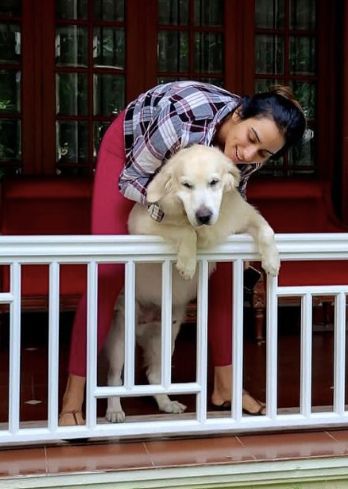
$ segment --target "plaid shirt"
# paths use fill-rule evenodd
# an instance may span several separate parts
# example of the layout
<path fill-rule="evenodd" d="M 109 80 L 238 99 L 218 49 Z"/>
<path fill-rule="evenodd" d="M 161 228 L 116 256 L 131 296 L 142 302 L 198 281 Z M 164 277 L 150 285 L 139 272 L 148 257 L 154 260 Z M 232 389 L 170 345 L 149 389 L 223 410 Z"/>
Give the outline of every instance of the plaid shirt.
<path fill-rule="evenodd" d="M 208 84 L 190 81 L 180 81 L 157 86 L 141 95 L 126 107 L 124 124 L 126 164 L 119 177 L 119 188 L 123 196 L 147 206 L 146 195 L 146 187 L 153 176 L 170 157 L 180 149 L 196 144 L 212 145 L 217 130 L 226 116 L 232 113 L 240 103 L 240 98 L 221 88 Z M 241 181 L 239 190 L 244 197 L 247 181 L 250 175 L 259 168 L 260 164 L 239 165 L 241 173 Z M 148 205 L 150 215 L 156 220 L 161 221 L 163 217 L 163 213 L 157 204 Z"/>

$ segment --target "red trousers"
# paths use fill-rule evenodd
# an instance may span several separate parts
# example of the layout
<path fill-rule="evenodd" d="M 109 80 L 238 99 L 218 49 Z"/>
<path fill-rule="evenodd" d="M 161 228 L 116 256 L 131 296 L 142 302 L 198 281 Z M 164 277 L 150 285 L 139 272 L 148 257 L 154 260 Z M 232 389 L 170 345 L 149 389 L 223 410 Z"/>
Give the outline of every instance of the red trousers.
<path fill-rule="evenodd" d="M 125 163 L 125 154 L 123 128 L 124 113 L 121 113 L 108 129 L 103 138 L 99 152 L 93 192 L 91 234 L 108 235 L 127 234 L 127 221 L 128 215 L 134 203 L 123 196 L 118 189 L 118 177 Z M 213 366 L 231 365 L 232 311 L 232 267 L 230 263 L 220 263 L 210 279 L 209 284 L 209 345 Z M 101 349 L 109 331 L 115 303 L 118 295 L 124 284 L 124 266 L 120 264 L 105 264 L 99 265 L 98 274 L 98 348 Z M 86 376 L 86 332 L 87 314 L 86 309 L 87 297 L 85 293 L 81 299 L 74 320 L 71 342 L 69 369 L 70 374 Z"/>

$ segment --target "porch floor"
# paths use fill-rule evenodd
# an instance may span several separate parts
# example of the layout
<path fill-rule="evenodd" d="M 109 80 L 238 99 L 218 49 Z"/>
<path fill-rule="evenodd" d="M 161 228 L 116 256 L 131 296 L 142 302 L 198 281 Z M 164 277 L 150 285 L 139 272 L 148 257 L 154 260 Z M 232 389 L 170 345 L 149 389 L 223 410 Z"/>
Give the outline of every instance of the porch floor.
<path fill-rule="evenodd" d="M 200 438 L 182 438 L 136 441 L 119 441 L 87 442 L 80 444 L 61 443 L 54 446 L 48 445 L 2 449 L 0 453 L 0 478 L 12 478 L 22 476 L 56 475 L 60 474 L 113 472 L 117 471 L 177 467 L 198 467 L 221 464 L 234 464 L 323 458 L 348 456 L 348 430 L 314 431 L 313 432 L 260 434 L 236 436 L 216 436 Z"/>
<path fill-rule="evenodd" d="M 107 440 L 95 442 L 46 444 L 21 447 L 2 447 L 0 454 L 0 478 L 36 475 L 66 474 L 80 472 L 88 473 L 170 467 L 180 467 L 267 461 L 320 458 L 327 457 L 344 457 L 348 455 L 348 428 L 326 430 L 221 436 L 151 439 L 132 441 Z M 21 405 L 21 421 L 47 420 L 47 319 L 45 315 L 32 313 L 23 315 Z M 295 307 L 280 311 L 279 358 L 278 404 L 280 408 L 295 408 L 299 405 L 300 355 L 299 312 Z M 330 327 L 319 323 L 313 336 L 313 405 L 332 405 L 333 366 L 332 361 L 334 336 Z M 257 345 L 254 340 L 252 322 L 246 313 L 244 351 L 244 386 L 259 399 L 265 399 L 265 345 Z M 195 371 L 195 358 L 194 351 L 195 329 L 192 325 L 184 325 L 178 339 L 174 360 L 173 375 L 174 381 L 193 380 Z M 8 333 L 5 326 L 0 331 L 0 422 L 6 422 L 8 413 Z M 70 327 L 72 315 L 63 316 L 60 340 L 61 353 L 60 398 L 65 386 Z M 155 414 L 157 410 L 152 398 L 135 398 L 123 403 L 127 414 Z M 194 396 L 186 396 L 178 399 L 188 405 L 188 410 L 194 410 Z M 98 403 L 98 415 L 102 417 L 105 410 L 105 400 Z M 144 376 L 140 371 L 138 380 L 145 383 Z M 106 373 L 101 360 L 101 377 Z M 185 358 L 184 365 L 179 359 Z"/>

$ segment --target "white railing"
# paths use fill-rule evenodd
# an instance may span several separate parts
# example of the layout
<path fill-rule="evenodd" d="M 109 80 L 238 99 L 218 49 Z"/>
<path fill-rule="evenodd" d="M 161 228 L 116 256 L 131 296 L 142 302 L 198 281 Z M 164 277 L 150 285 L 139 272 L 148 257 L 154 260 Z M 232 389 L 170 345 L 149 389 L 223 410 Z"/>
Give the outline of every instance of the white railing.
<path fill-rule="evenodd" d="M 162 351 L 168 352 L 162 371 L 162 385 L 134 385 L 134 365 L 128 359 L 134 359 L 134 269 L 136 262 L 156 261 L 163 262 L 163 330 L 168 332 L 171 322 L 170 275 L 174 256 L 172 248 L 159 238 L 132 236 L 50 236 L 0 237 L 0 265 L 10 265 L 10 290 L 0 292 L 0 304 L 9 304 L 10 315 L 9 406 L 8 423 L 0 424 L 0 444 L 76 438 L 150 436 L 154 434 L 202 433 L 263 430 L 291 427 L 316 427 L 324 425 L 340 425 L 348 423 L 348 412 L 345 406 L 345 378 L 346 298 L 348 291 L 348 276 L 346 286 L 313 286 L 279 287 L 276 278 L 268 280 L 267 288 L 266 393 L 267 411 L 265 416 L 250 417 L 242 415 L 243 357 L 243 269 L 245 260 L 258 260 L 253 243 L 249 237 L 242 235 L 232 237 L 225 244 L 199 255 L 199 279 L 197 309 L 197 364 L 195 381 L 187 383 L 171 383 L 170 334 L 162 334 Z M 86 414 L 86 426 L 58 427 L 59 284 L 60 264 L 88 264 L 88 316 Z M 29 264 L 49 264 L 49 344 L 48 367 L 48 420 L 38 423 L 23 423 L 20 419 L 20 379 L 21 299 L 21 266 Z M 212 416 L 207 412 L 207 351 L 208 261 L 234 261 L 233 391 L 232 411 Z M 95 328 L 97 313 L 97 275 L 98 263 L 126 263 L 127 354 L 129 371 L 125 376 L 125 385 L 117 387 L 97 386 L 97 333 Z M 297 413 L 285 413 L 277 408 L 277 343 L 278 339 L 277 306 L 278 296 L 300 296 L 302 307 L 301 332 L 300 405 Z M 334 353 L 334 399 L 332 409 L 313 408 L 311 403 L 312 325 L 312 298 L 315 294 L 335 296 Z M 145 416 L 119 424 L 112 424 L 97 418 L 96 399 L 112 396 L 147 396 L 160 393 L 175 394 L 196 394 L 196 412 L 178 415 Z M 348 234 L 277 235 L 277 240 L 282 260 L 348 260 Z"/>

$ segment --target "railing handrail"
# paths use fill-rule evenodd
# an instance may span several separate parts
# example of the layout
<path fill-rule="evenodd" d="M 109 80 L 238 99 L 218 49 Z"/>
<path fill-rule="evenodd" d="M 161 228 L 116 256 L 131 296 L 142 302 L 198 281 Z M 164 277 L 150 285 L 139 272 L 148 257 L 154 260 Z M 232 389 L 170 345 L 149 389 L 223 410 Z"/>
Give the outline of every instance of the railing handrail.
<path fill-rule="evenodd" d="M 9 260 L 13 260 L 19 257 L 22 262 L 29 261 L 36 262 L 42 258 L 50 260 L 54 257 L 59 257 L 59 261 L 66 263 L 84 263 L 92 256 L 97 260 L 104 261 L 117 255 L 119 262 L 131 255 L 133 260 L 140 261 L 155 257 L 162 259 L 172 257 L 174 258 L 175 252 L 174 248 L 160 237 L 136 235 L 120 235 L 116 236 L 104 235 L 32 235 L 28 236 L 0 236 L 0 263 L 5 263 Z M 285 233 L 276 235 L 276 241 L 282 260 L 348 259 L 348 233 L 306 233 L 302 234 Z M 231 259 L 231 254 L 237 258 L 254 259 L 258 257 L 255 245 L 251 237 L 244 234 L 230 236 L 226 242 L 214 248 L 199 251 L 199 255 L 203 258 L 212 260 L 217 256 L 223 260 Z"/>

